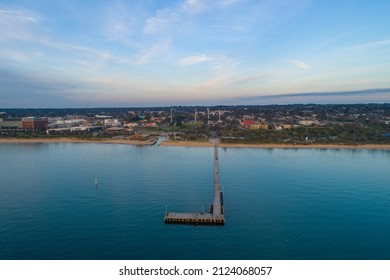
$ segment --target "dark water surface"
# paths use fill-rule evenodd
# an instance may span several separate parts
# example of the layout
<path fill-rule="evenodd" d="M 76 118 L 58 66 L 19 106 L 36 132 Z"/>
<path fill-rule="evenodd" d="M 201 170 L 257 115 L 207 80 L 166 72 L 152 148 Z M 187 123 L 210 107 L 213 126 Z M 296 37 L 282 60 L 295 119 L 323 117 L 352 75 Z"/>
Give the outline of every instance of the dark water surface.
<path fill-rule="evenodd" d="M 97 144 L 52 143 L 48 144 L 0 144 L 0 259 L 390 259 L 390 151 L 372 150 L 290 149 L 265 149 L 219 148 L 220 176 L 224 191 L 226 225 L 222 227 L 171 225 L 162 223 L 166 205 L 170 211 L 198 212 L 212 201 L 213 183 L 213 149 L 190 147 L 141 147 L 122 145 Z M 95 188 L 95 176 L 100 184 Z"/>

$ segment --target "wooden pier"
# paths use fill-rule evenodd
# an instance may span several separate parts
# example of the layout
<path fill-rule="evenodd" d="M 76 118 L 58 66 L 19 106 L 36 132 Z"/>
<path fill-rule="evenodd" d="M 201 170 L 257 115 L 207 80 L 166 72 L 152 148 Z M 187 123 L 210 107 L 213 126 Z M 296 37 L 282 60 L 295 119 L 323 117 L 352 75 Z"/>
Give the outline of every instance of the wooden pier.
<path fill-rule="evenodd" d="M 218 143 L 216 139 L 214 142 L 214 196 L 213 203 L 209 205 L 209 213 L 202 212 L 198 213 L 186 213 L 170 212 L 166 211 L 164 218 L 164 222 L 167 224 L 188 224 L 211 225 L 225 225 L 224 211 L 223 196 L 223 192 L 221 191 L 219 173 L 218 150 Z"/>
<path fill-rule="evenodd" d="M 218 225 L 224 225 L 225 221 L 223 216 L 217 217 L 213 217 L 213 215 L 209 213 L 185 213 L 167 212 L 164 218 L 164 222 L 167 224 L 191 224 Z"/>

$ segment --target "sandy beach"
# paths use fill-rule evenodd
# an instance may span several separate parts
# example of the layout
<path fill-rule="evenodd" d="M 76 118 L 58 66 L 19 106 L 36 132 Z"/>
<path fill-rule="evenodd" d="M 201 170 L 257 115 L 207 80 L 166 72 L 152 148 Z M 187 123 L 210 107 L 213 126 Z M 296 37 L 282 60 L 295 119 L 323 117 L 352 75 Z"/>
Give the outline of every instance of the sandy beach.
<path fill-rule="evenodd" d="M 309 149 L 307 148 L 322 149 L 386 149 L 390 149 L 390 145 L 371 144 L 357 145 L 352 145 L 330 144 L 310 144 L 306 145 L 286 144 L 220 144 L 219 147 L 230 148 L 288 148 L 286 149 L 300 148 Z M 211 147 L 214 145 L 211 143 L 207 143 L 205 142 L 201 143 L 197 142 L 181 141 L 170 141 L 161 143 L 162 146 L 177 146 L 200 147 Z"/>
<path fill-rule="evenodd" d="M 88 140 L 73 138 L 50 138 L 52 139 L 44 138 L 21 139 L 17 138 L 0 138 L 0 144 L 3 143 L 93 143 L 112 144 L 116 144 L 139 145 L 150 145 L 154 143 L 155 142 L 149 141 L 138 141 L 134 140 L 116 139 L 112 139 L 92 140 Z"/>
<path fill-rule="evenodd" d="M 316 149 L 375 149 L 390 150 L 390 145 L 373 144 L 353 145 L 331 144 L 311 144 L 305 145 L 283 144 L 221 144 L 218 146 L 225 148 L 275 148 L 298 149 L 307 149 L 311 148 Z M 149 141 L 140 141 L 120 139 L 87 140 L 72 138 L 54 138 L 50 139 L 44 138 L 22 139 L 16 138 L 0 138 L 0 144 L 3 143 L 91 143 L 114 144 L 139 145 L 150 145 L 155 142 Z M 161 143 L 161 146 L 171 146 L 194 147 L 211 147 L 214 145 L 209 142 L 174 141 L 166 141 Z"/>

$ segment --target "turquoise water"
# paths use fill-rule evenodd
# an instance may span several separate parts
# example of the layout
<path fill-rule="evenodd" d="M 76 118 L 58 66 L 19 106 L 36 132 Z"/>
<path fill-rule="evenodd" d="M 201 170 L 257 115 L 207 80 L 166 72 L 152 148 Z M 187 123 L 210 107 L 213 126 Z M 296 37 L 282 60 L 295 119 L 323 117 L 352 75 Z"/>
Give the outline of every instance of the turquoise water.
<path fill-rule="evenodd" d="M 178 225 L 164 225 L 163 220 L 166 205 L 170 211 L 203 211 L 212 200 L 213 182 L 213 149 L 190 147 L 140 147 L 124 145 L 52 143 L 48 144 L 0 144 L 0 259 L 390 259 L 390 151 L 370 150 L 292 149 L 245 149 L 239 148 L 219 149 L 221 183 L 224 191 L 226 225 L 222 227 Z M 95 188 L 95 176 L 100 183 Z"/>

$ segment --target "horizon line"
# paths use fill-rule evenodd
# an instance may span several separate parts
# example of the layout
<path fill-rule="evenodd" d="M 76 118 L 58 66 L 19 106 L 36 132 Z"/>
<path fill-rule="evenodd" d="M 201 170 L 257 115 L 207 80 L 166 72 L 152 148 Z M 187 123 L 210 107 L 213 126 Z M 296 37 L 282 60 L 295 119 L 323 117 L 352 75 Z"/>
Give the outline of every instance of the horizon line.
<path fill-rule="evenodd" d="M 329 91 L 288 93 L 271 95 L 271 94 L 264 95 L 248 96 L 229 98 L 224 99 L 221 104 L 215 105 L 210 104 L 194 105 L 185 105 L 185 101 L 182 105 L 161 105 L 145 106 L 147 105 L 125 106 L 121 105 L 117 106 L 100 106 L 86 107 L 82 106 L 60 107 L 10 107 L 0 108 L 1 109 L 88 109 L 111 108 L 150 108 L 183 107 L 206 107 L 241 106 L 269 106 L 284 105 L 282 106 L 295 105 L 320 104 L 322 105 L 351 104 L 383 104 L 390 103 L 390 97 L 388 101 L 363 102 L 359 101 L 345 101 L 329 103 L 327 102 L 313 102 L 313 100 L 309 102 L 288 102 L 278 103 L 278 102 L 267 104 L 246 104 L 243 102 L 248 101 L 263 100 L 287 98 L 301 97 L 322 97 L 337 96 L 341 97 L 350 96 L 361 96 L 365 94 L 369 96 L 373 94 L 377 94 L 390 93 L 390 88 L 371 88 L 371 89 L 340 91 Z M 243 103 L 231 104 L 222 104 L 224 103 L 235 102 L 241 101 Z"/>

